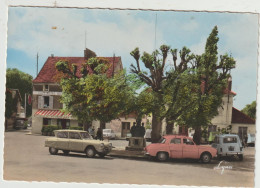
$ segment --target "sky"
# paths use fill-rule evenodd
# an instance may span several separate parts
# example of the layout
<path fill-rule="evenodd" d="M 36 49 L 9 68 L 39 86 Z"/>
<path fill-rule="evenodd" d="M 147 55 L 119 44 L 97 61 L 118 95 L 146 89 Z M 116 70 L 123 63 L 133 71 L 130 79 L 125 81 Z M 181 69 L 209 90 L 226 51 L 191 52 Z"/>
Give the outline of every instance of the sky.
<path fill-rule="evenodd" d="M 36 55 L 39 54 L 39 71 L 49 56 L 68 56 L 83 57 L 85 47 L 89 48 L 99 56 L 106 57 L 121 56 L 123 67 L 129 70 L 130 65 L 136 63 L 129 53 L 138 46 L 141 52 L 145 51 L 151 53 L 154 49 L 158 49 L 163 43 L 179 50 L 185 46 L 189 48 L 191 52 L 199 55 L 203 53 L 206 40 L 215 25 L 218 25 L 219 37 L 219 44 L 218 42 L 219 55 L 223 55 L 227 53 L 233 56 L 236 61 L 236 68 L 231 71 L 232 79 L 232 90 L 237 93 L 234 102 L 234 107 L 240 110 L 256 99 L 257 75 L 258 19 L 257 14 L 239 13 L 221 13 L 199 12 L 154 11 L 126 10 L 86 9 L 14 7 L 9 7 L 8 19 L 7 68 L 17 68 L 22 71 L 36 77 Z M 171 55 L 169 55 L 167 61 L 167 68 L 172 66 Z"/>

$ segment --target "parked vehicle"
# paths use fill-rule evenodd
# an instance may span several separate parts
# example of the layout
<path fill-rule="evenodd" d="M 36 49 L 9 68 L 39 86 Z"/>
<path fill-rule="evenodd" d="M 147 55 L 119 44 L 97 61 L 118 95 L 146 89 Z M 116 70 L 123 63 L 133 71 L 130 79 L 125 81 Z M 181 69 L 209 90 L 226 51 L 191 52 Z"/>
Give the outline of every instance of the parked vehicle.
<path fill-rule="evenodd" d="M 116 135 L 112 129 L 103 129 L 103 137 L 106 138 L 111 139 L 115 139 L 116 137 Z"/>
<path fill-rule="evenodd" d="M 54 131 L 55 137 L 51 137 L 46 139 L 45 142 L 45 147 L 49 147 L 49 150 L 50 154 L 55 155 L 57 154 L 59 150 L 62 150 L 65 155 L 69 155 L 69 152 L 73 152 L 86 153 L 87 157 L 91 158 L 95 156 L 97 154 L 101 157 L 103 157 L 111 151 L 112 147 L 112 143 L 105 141 L 94 140 L 90 134 L 88 132 L 79 130 L 56 130 Z"/>
<path fill-rule="evenodd" d="M 214 142 L 212 145 L 212 147 L 216 148 L 218 152 L 218 158 L 220 159 L 224 156 L 232 157 L 233 156 L 238 156 L 241 161 L 243 160 L 243 148 L 242 144 L 238 135 L 234 134 L 223 134 L 219 135 L 216 135 L 214 141 Z"/>
<path fill-rule="evenodd" d="M 170 158 L 184 158 L 199 159 L 204 163 L 208 163 L 210 162 L 212 158 L 217 156 L 217 150 L 209 145 L 207 146 L 203 145 L 197 145 L 193 142 L 192 138 L 180 135 L 166 135 L 161 138 L 161 139 L 159 143 L 155 143 L 149 144 L 146 148 L 145 146 L 146 155 L 153 156 L 151 157 L 155 157 L 160 161 L 165 161 Z"/>
<path fill-rule="evenodd" d="M 151 135 L 152 129 L 146 129 L 146 131 L 144 137 L 146 140 L 147 141 L 151 141 Z"/>
<path fill-rule="evenodd" d="M 247 144 L 249 146 L 255 146 L 255 134 L 252 134 L 248 133 Z"/>

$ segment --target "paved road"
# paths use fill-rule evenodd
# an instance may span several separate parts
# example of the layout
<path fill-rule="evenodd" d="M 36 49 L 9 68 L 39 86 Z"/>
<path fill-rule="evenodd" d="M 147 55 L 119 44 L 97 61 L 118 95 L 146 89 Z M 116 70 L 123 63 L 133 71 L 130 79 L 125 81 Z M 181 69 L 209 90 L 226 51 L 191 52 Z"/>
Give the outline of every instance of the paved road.
<path fill-rule="evenodd" d="M 243 162 L 237 161 L 230 161 L 224 165 L 232 166 L 231 170 L 225 170 L 222 175 L 220 169 L 213 169 L 218 165 L 219 161 L 214 160 L 209 164 L 202 164 L 195 161 L 174 160 L 164 163 L 146 160 L 136 160 L 117 158 L 108 156 L 103 159 L 97 157 L 92 159 L 87 158 L 82 154 L 71 153 L 69 156 L 64 156 L 61 152 L 57 155 L 50 155 L 47 148 L 44 147 L 44 136 L 28 135 L 23 132 L 5 132 L 4 160 L 4 180 L 44 181 L 59 182 L 75 182 L 98 183 L 136 184 L 176 185 L 217 186 L 254 186 L 254 148 L 246 148 L 245 153 L 245 159 Z M 128 143 L 125 141 L 113 141 L 114 145 L 122 147 Z"/>

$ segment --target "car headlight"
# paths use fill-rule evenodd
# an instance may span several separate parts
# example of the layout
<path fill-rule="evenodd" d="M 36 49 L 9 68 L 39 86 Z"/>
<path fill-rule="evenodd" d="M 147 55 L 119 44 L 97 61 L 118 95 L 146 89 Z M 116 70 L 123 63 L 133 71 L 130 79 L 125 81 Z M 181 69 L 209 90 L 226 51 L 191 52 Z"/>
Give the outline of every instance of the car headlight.
<path fill-rule="evenodd" d="M 112 147 L 112 143 L 109 143 L 109 146 Z"/>
<path fill-rule="evenodd" d="M 101 143 L 100 146 L 102 148 L 104 148 L 104 143 Z"/>

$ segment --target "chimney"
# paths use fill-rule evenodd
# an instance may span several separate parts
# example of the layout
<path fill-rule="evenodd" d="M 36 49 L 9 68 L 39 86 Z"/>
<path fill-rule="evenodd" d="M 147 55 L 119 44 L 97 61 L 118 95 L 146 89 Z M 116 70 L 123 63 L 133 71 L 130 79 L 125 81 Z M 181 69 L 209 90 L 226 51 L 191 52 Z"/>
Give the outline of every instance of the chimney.
<path fill-rule="evenodd" d="M 231 75 L 228 79 L 228 91 L 231 91 L 232 87 L 232 79 Z"/>
<path fill-rule="evenodd" d="M 87 60 L 90 58 L 98 56 L 96 54 L 96 53 L 87 48 L 84 50 L 84 59 Z"/>
<path fill-rule="evenodd" d="M 54 57 L 54 54 L 51 54 L 51 57 Z"/>

